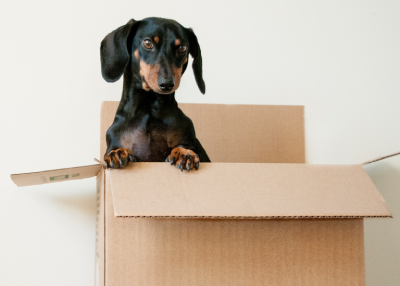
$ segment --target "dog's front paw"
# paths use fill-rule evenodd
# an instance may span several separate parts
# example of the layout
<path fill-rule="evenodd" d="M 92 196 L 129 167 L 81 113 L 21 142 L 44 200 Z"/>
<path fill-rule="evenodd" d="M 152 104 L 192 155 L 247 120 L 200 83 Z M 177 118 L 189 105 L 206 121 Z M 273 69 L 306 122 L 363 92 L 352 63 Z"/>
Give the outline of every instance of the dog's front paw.
<path fill-rule="evenodd" d="M 132 153 L 129 149 L 125 148 L 121 148 L 119 149 L 113 150 L 108 153 L 105 157 L 104 159 L 106 166 L 106 168 L 122 168 L 126 166 L 131 162 L 135 162 L 136 160 Z"/>
<path fill-rule="evenodd" d="M 185 169 L 189 172 L 191 168 L 199 169 L 200 160 L 198 155 L 192 151 L 191 150 L 180 147 L 175 147 L 177 148 L 172 149 L 171 154 L 166 158 L 166 162 L 170 162 L 171 165 L 174 165 L 182 171 Z"/>

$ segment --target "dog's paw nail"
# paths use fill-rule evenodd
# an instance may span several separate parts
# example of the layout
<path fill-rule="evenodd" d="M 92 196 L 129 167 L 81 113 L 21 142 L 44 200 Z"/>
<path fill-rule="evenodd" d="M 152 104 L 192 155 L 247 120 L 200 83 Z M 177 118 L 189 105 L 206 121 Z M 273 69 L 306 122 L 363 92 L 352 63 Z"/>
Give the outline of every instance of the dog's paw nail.
<path fill-rule="evenodd" d="M 120 148 L 120 149 L 113 150 L 108 153 L 105 157 L 105 162 L 106 168 L 116 168 L 116 169 L 125 167 L 129 164 L 130 160 L 132 162 L 136 161 L 136 159 L 133 155 L 129 149 L 124 148 Z"/>
<path fill-rule="evenodd" d="M 187 170 L 187 172 L 191 172 L 189 171 L 194 168 L 197 170 L 199 167 L 200 159 L 199 161 L 199 156 L 193 151 L 189 149 L 186 149 L 182 147 L 177 147 L 172 150 L 170 155 L 169 156 L 171 165 L 174 165 L 183 172 L 183 170 Z"/>

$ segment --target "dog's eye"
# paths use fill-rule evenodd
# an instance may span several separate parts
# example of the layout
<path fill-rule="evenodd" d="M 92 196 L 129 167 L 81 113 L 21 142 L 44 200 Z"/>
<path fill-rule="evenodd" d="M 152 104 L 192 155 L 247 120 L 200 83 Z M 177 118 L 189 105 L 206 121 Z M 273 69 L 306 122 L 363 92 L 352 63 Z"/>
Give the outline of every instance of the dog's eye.
<path fill-rule="evenodd" d="M 179 45 L 178 52 L 181 53 L 182 53 L 186 51 L 187 47 L 183 45 L 181 45 L 180 47 Z"/>
<path fill-rule="evenodd" d="M 151 49 L 153 48 L 153 44 L 151 40 L 147 39 L 146 38 L 143 42 L 143 46 L 147 49 Z"/>

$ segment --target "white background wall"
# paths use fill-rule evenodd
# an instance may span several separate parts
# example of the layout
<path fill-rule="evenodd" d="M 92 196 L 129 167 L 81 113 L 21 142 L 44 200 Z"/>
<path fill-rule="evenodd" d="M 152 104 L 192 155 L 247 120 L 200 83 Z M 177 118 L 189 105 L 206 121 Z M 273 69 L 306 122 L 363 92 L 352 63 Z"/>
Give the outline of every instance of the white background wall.
<path fill-rule="evenodd" d="M 178 102 L 208 103 L 305 105 L 307 162 L 329 164 L 355 164 L 400 150 L 399 124 L 400 120 L 400 2 L 395 1 L 182 1 L 85 1 L 5 0 L 0 3 L 0 121 L 1 128 L 0 199 L 0 285 L 92 285 L 94 280 L 95 179 L 23 188 L 16 188 L 8 174 L 92 164 L 94 157 L 99 157 L 99 111 L 102 100 L 120 100 L 122 82 L 108 84 L 101 78 L 99 48 L 105 35 L 129 20 L 155 16 L 175 19 L 185 26 L 194 28 L 202 48 L 207 92 L 204 96 L 198 91 L 191 71 L 186 72 L 177 95 Z M 400 156 L 365 167 L 367 171 L 382 193 L 394 215 L 394 219 L 367 219 L 365 223 L 366 267 L 367 285 L 400 286 Z"/>

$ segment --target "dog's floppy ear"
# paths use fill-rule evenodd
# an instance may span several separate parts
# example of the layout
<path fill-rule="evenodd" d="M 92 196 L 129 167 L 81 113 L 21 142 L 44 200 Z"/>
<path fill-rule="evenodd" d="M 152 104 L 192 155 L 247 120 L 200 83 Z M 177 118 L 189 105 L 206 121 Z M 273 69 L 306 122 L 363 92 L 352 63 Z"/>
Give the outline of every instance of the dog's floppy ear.
<path fill-rule="evenodd" d="M 189 52 L 192 56 L 193 57 L 193 61 L 192 65 L 195 78 L 197 84 L 200 90 L 204 95 L 205 93 L 205 85 L 202 74 L 202 59 L 200 47 L 196 36 L 191 28 L 188 29 L 189 43 Z"/>
<path fill-rule="evenodd" d="M 126 25 L 122 26 L 110 33 L 105 37 L 101 43 L 100 53 L 101 55 L 101 63 L 102 75 L 104 79 L 108 82 L 115 82 L 121 77 L 125 70 L 129 62 L 130 56 L 128 49 L 127 40 L 131 32 L 133 26 L 138 22 L 132 19 Z"/>

